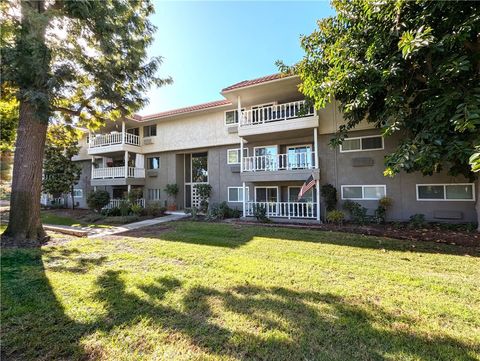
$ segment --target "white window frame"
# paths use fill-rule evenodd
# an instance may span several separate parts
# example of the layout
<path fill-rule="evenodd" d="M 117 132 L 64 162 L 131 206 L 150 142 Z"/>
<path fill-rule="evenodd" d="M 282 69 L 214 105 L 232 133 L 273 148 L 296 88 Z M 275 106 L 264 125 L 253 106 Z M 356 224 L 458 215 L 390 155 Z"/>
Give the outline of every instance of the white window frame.
<path fill-rule="evenodd" d="M 239 200 L 237 201 L 230 200 L 230 189 L 237 189 L 237 198 L 239 195 L 239 190 L 244 188 L 242 186 L 236 187 L 238 186 L 234 186 L 230 187 L 227 187 L 227 201 L 230 203 L 243 203 L 243 197 L 241 200 L 239 196 Z M 245 187 L 245 195 L 246 195 L 245 199 L 248 203 L 249 199 L 249 187 Z"/>
<path fill-rule="evenodd" d="M 373 138 L 380 137 L 382 142 L 382 144 L 381 148 L 367 149 L 347 150 L 343 150 L 343 144 L 340 145 L 340 153 L 360 152 L 368 151 L 372 151 L 383 150 L 384 148 L 384 137 L 380 135 L 371 135 L 371 136 L 351 137 L 345 138 L 345 140 L 355 140 L 360 139 L 360 147 L 362 147 L 362 139 L 367 138 Z"/>
<path fill-rule="evenodd" d="M 419 201 L 435 201 L 446 202 L 444 201 L 462 202 L 466 201 L 467 202 L 476 202 L 475 183 L 440 183 L 438 184 L 416 184 L 416 200 Z M 452 185 L 456 185 L 460 186 L 465 185 L 471 185 L 472 187 L 472 199 L 447 199 L 446 188 L 446 186 L 450 186 Z M 444 190 L 444 198 L 442 199 L 433 199 L 419 198 L 419 187 L 421 186 L 443 186 Z"/>
<path fill-rule="evenodd" d="M 239 165 L 241 163 L 241 159 L 238 160 L 240 161 L 233 163 L 229 162 L 229 152 L 232 151 L 237 151 L 239 155 L 240 153 L 241 148 L 230 148 L 232 149 L 227 149 L 227 164 L 232 165 Z M 243 148 L 244 152 L 246 151 L 246 155 L 244 155 L 244 157 L 248 157 L 248 148 Z"/>
<path fill-rule="evenodd" d="M 83 189 L 81 188 L 74 188 L 73 191 L 74 198 L 83 198 Z M 80 191 L 80 194 L 82 195 L 76 195 L 75 193 L 76 191 Z"/>
<path fill-rule="evenodd" d="M 384 197 L 388 196 L 387 195 L 386 189 L 386 185 L 372 185 L 369 184 L 365 185 L 341 185 L 341 199 L 344 200 L 356 200 L 360 201 L 367 200 L 378 200 L 381 198 L 365 198 L 364 195 L 365 194 L 364 189 L 366 187 L 382 187 L 384 190 Z M 345 198 L 344 195 L 344 188 L 347 187 L 361 187 L 362 189 L 362 198 Z"/>
<path fill-rule="evenodd" d="M 256 190 L 259 188 L 275 188 L 277 191 L 277 202 L 281 202 L 281 197 L 279 189 L 279 186 L 255 186 L 254 189 L 254 197 L 255 203 L 257 202 L 256 195 Z M 269 203 L 274 203 L 272 202 L 266 202 Z"/>
<path fill-rule="evenodd" d="M 159 201 L 161 198 L 161 189 L 157 188 L 147 188 L 147 200 L 152 201 Z M 155 196 L 159 195 L 158 196 L 158 199 L 157 197 L 151 198 L 150 196 L 151 194 Z"/>
<path fill-rule="evenodd" d="M 227 124 L 226 119 L 226 115 L 229 111 L 230 112 L 238 111 L 238 109 L 231 109 L 229 110 L 225 110 L 224 113 L 224 125 L 228 127 L 238 126 L 238 125 L 240 121 L 241 113 L 238 117 L 237 122 L 233 123 L 231 123 Z M 241 108 L 241 112 L 244 112 L 245 110 L 245 108 Z"/>
<path fill-rule="evenodd" d="M 257 149 L 268 148 L 273 147 L 271 148 L 276 147 L 277 157 L 279 153 L 279 145 L 278 145 L 272 144 L 274 145 L 270 145 L 258 146 L 254 147 L 253 154 L 255 157 L 256 151 Z"/>
<path fill-rule="evenodd" d="M 252 105 L 250 108 L 250 110 L 255 110 L 267 107 L 272 107 L 276 105 L 277 105 L 278 102 L 276 101 L 272 102 L 270 102 L 259 104 Z"/>

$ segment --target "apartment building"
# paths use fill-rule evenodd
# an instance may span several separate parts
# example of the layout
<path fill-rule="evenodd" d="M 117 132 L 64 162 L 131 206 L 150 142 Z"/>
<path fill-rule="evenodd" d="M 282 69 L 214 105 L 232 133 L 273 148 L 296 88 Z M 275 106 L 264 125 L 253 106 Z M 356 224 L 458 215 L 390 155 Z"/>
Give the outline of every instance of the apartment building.
<path fill-rule="evenodd" d="M 168 197 L 164 190 L 167 184 L 176 183 L 180 190 L 176 200 L 178 210 L 200 205 L 195 185 L 207 183 L 212 186 L 211 203 L 228 202 L 229 206 L 240 209 L 245 217 L 253 216 L 254 205 L 263 205 L 272 219 L 320 221 L 324 213 L 319 190 L 320 185 L 330 183 L 336 187 L 339 197 L 339 208 L 344 200 L 351 199 L 360 203 L 372 212 L 377 206 L 379 197 L 388 196 L 394 200 L 388 215 L 391 220 L 407 220 L 412 214 L 423 213 L 427 219 L 460 222 L 475 221 L 475 184 L 461 177 L 452 177 L 442 173 L 427 178 L 419 174 L 400 174 L 391 179 L 383 176 L 385 153 L 394 148 L 402 134 L 384 139 L 378 130 L 365 122 L 357 127 L 339 149 L 331 149 L 328 143 L 344 120 L 334 104 L 320 110 L 308 107 L 298 89 L 299 77 L 276 74 L 231 85 L 221 90 L 222 100 L 135 118 L 108 124 L 95 133 L 85 134 L 81 141 L 81 150 L 76 160 L 82 163 L 83 170 L 81 178 L 74 191 L 77 206 L 84 207 L 87 194 L 94 189 L 104 189 L 110 192 L 113 206 L 133 188 L 143 188 L 144 199 L 139 202 L 166 202 Z M 312 175 L 316 186 L 298 200 L 298 194 L 302 185 Z"/>

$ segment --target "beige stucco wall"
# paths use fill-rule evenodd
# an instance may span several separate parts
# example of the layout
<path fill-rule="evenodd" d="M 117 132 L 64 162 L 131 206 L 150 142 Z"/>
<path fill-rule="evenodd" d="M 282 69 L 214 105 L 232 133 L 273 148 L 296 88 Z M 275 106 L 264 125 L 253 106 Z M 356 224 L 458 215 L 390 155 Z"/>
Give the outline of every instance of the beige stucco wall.
<path fill-rule="evenodd" d="M 335 133 L 341 125 L 345 125 L 345 121 L 341 113 L 338 108 L 338 103 L 330 103 L 324 108 L 317 111 L 319 118 L 319 134 L 328 134 Z M 360 130 L 373 129 L 375 128 L 373 124 L 369 123 L 365 120 L 364 120 L 355 127 L 355 130 Z"/>

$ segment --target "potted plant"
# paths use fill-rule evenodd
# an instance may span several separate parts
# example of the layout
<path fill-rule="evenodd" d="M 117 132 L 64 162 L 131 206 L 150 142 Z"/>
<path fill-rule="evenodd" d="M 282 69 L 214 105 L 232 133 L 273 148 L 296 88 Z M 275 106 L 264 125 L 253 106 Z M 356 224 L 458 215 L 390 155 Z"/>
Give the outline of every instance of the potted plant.
<path fill-rule="evenodd" d="M 174 211 L 177 209 L 176 204 L 176 197 L 179 191 L 177 184 L 167 184 L 164 190 L 167 193 L 168 197 L 172 199 L 172 203 L 166 208 L 170 211 Z"/>

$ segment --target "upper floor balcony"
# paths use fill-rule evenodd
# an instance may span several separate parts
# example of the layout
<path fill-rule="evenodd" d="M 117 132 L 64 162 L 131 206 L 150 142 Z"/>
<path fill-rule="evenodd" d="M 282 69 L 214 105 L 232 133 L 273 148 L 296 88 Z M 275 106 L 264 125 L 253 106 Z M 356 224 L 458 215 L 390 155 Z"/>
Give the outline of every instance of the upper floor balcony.
<path fill-rule="evenodd" d="M 88 143 L 88 154 L 92 155 L 106 153 L 110 153 L 120 151 L 124 151 L 139 152 L 141 143 L 139 136 L 131 133 L 121 131 L 123 132 L 112 132 L 105 134 L 90 135 Z"/>
<path fill-rule="evenodd" d="M 269 105 L 252 107 L 251 109 L 243 111 L 239 123 L 239 128 L 238 132 L 240 137 L 246 137 L 260 134 L 280 132 L 286 132 L 311 128 L 318 127 L 318 118 L 314 107 L 307 104 L 305 100 L 300 100 L 287 103 Z"/>

